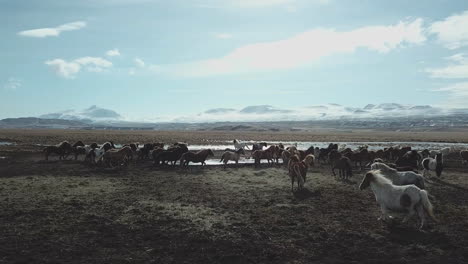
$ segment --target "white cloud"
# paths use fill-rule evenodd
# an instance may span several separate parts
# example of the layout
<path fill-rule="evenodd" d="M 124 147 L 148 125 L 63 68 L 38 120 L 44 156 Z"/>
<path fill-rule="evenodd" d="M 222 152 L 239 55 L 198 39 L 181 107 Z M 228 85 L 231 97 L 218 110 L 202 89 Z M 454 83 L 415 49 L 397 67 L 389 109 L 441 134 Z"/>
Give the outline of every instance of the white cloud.
<path fill-rule="evenodd" d="M 441 88 L 432 90 L 436 92 L 441 92 L 449 96 L 439 105 L 452 108 L 465 108 L 467 107 L 468 97 L 468 82 L 459 82 L 461 83 L 457 83 Z"/>
<path fill-rule="evenodd" d="M 17 34 L 21 36 L 30 37 L 43 38 L 51 36 L 58 36 L 62 33 L 60 32 L 78 30 L 86 26 L 86 22 L 82 21 L 75 21 L 77 22 L 73 22 L 65 24 L 52 28 L 41 28 L 29 30 L 21 31 L 17 33 Z"/>
<path fill-rule="evenodd" d="M 452 64 L 444 67 L 436 68 L 428 68 L 424 70 L 429 73 L 432 78 L 458 79 L 463 78 L 468 78 L 468 58 L 463 53 L 459 53 L 446 58 L 447 59 L 453 62 Z"/>
<path fill-rule="evenodd" d="M 287 6 L 291 7 L 302 3 L 313 4 L 317 4 L 322 5 L 327 4 L 332 0 L 226 0 L 220 1 L 222 0 L 198 0 L 195 2 L 197 6 L 211 8 L 260 8 L 280 6 Z"/>
<path fill-rule="evenodd" d="M 12 77 L 11 77 L 4 83 L 3 88 L 6 90 L 15 90 L 21 87 L 22 85 L 22 80 Z"/>
<path fill-rule="evenodd" d="M 62 59 L 49 60 L 44 63 L 49 66 L 53 69 L 56 74 L 64 78 L 71 79 L 75 78 L 77 73 L 84 67 L 89 71 L 94 72 L 100 72 L 105 71 L 103 70 L 112 66 L 111 62 L 99 57 L 90 57 L 89 56 L 85 57 L 79 58 L 69 62 Z"/>
<path fill-rule="evenodd" d="M 445 20 L 436 22 L 432 24 L 429 28 L 429 32 L 436 34 L 439 42 L 449 49 L 456 49 L 468 45 L 468 10 L 460 14 L 456 14 L 446 18 Z"/>
<path fill-rule="evenodd" d="M 121 55 L 118 49 L 116 48 L 111 50 L 108 50 L 106 53 L 107 56 L 111 57 L 115 56 L 119 56 Z"/>
<path fill-rule="evenodd" d="M 359 48 L 364 48 L 382 53 L 386 53 L 394 49 L 407 45 L 423 43 L 426 39 L 423 33 L 422 19 L 416 19 L 410 22 L 400 22 L 396 25 L 384 26 L 371 26 L 359 28 L 351 31 L 340 32 L 333 29 L 315 29 L 297 35 L 287 39 L 272 42 L 258 43 L 237 48 L 223 57 L 170 65 L 157 65 L 158 73 L 180 76 L 196 77 L 225 74 L 235 74 L 295 68 L 312 63 L 323 57 L 339 53 L 350 53 Z"/>
<path fill-rule="evenodd" d="M 142 59 L 138 58 L 134 58 L 134 62 L 137 66 L 141 68 L 145 67 L 145 63 Z"/>
<path fill-rule="evenodd" d="M 216 34 L 215 37 L 219 39 L 230 39 L 234 36 L 232 34 L 226 33 L 218 33 L 220 34 Z"/>

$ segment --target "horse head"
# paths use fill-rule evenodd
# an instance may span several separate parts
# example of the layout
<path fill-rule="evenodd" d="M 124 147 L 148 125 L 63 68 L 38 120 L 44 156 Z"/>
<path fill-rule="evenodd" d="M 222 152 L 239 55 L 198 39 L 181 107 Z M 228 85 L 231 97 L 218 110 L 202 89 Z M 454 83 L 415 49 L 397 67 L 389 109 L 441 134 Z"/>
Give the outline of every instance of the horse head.
<path fill-rule="evenodd" d="M 374 176 L 372 172 L 368 172 L 364 177 L 359 187 L 360 190 L 364 190 L 366 188 L 370 186 L 370 182 L 373 180 Z"/>

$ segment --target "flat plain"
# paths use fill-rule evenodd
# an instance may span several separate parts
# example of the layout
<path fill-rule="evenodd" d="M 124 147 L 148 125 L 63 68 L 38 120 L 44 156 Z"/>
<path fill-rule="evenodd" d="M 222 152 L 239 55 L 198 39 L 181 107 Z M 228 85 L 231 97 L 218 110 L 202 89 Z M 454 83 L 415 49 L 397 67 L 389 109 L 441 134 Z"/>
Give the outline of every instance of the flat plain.
<path fill-rule="evenodd" d="M 286 169 L 280 165 L 255 167 L 246 165 L 192 167 L 187 170 L 168 167 L 154 167 L 150 161 L 133 162 L 126 167 L 111 169 L 88 165 L 81 160 L 58 161 L 55 156 L 44 162 L 41 151 L 43 145 L 55 144 L 63 140 L 102 143 L 109 140 L 119 143 L 142 142 L 171 142 L 183 141 L 192 144 L 213 144 L 238 138 L 243 140 L 344 142 L 349 141 L 409 141 L 468 142 L 468 134 L 463 132 L 377 132 L 373 131 L 298 133 L 217 132 L 189 131 L 84 131 L 62 130 L 0 130 L 0 141 L 16 143 L 0 147 L 0 263 L 268 263 L 466 263 L 468 256 L 468 168 L 462 166 L 455 153 L 446 158 L 447 167 L 441 178 L 429 178 L 427 185 L 439 223 L 429 221 L 425 230 L 419 231 L 416 217 L 406 224 L 401 224 L 402 214 L 394 214 L 396 220 L 390 223 L 376 221 L 380 213 L 371 190 L 358 190 L 364 171 L 355 170 L 350 181 L 342 181 L 332 176 L 329 165 L 317 166 L 309 169 L 304 191 L 292 193 Z"/>

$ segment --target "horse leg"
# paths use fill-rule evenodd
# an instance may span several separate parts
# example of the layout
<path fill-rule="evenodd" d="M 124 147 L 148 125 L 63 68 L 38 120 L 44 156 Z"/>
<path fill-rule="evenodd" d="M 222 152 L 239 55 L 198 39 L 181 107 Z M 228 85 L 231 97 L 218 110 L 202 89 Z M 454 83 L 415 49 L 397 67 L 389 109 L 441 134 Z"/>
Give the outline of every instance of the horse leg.
<path fill-rule="evenodd" d="M 425 221 L 425 213 L 422 205 L 419 205 L 416 209 L 419 217 L 421 221 L 421 223 L 419 229 L 422 229 L 424 227 Z"/>
<path fill-rule="evenodd" d="M 382 203 L 381 208 L 381 216 L 377 219 L 380 220 L 386 221 L 387 219 L 391 219 L 392 217 L 388 215 L 388 211 L 386 207 Z"/>
<path fill-rule="evenodd" d="M 406 223 L 414 214 L 415 212 L 414 208 L 410 206 L 411 207 L 407 210 L 409 211 L 407 215 L 406 215 L 402 221 L 402 223 Z"/>

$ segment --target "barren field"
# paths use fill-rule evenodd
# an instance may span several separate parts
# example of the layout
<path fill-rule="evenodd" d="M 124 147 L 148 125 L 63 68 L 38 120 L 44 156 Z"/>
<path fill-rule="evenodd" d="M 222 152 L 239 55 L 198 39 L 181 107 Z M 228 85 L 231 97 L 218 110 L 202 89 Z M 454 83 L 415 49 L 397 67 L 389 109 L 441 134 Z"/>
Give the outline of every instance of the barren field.
<path fill-rule="evenodd" d="M 154 168 L 149 161 L 136 163 L 120 169 L 105 169 L 87 165 L 80 161 L 43 160 L 38 144 L 55 144 L 62 140 L 92 142 L 103 142 L 109 140 L 120 143 L 158 141 L 168 142 L 183 141 L 193 144 L 201 144 L 232 139 L 292 141 L 296 140 L 331 141 L 431 141 L 468 142 L 468 135 L 460 132 L 428 133 L 362 132 L 356 133 L 332 132 L 323 134 L 287 133 L 283 134 L 243 133 L 119 131 L 36 131 L 0 130 L 0 140 L 17 144 L 0 148 L 0 183 L 0 263 L 466 263 L 468 256 L 468 169 L 459 165 L 458 161 L 447 161 L 448 166 L 441 179 L 432 178 L 427 184 L 439 223 L 429 222 L 424 231 L 419 231 L 416 217 L 406 224 L 401 224 L 402 215 L 394 214 L 397 219 L 394 223 L 383 223 L 376 220 L 380 213 L 371 190 L 358 191 L 362 173 L 356 170 L 353 178 L 348 182 L 339 181 L 332 176 L 328 165 L 309 169 L 305 191 L 292 194 L 286 169 L 279 166 L 255 168 L 251 166 L 209 167 L 193 167 L 187 171 L 177 168 Z"/>

